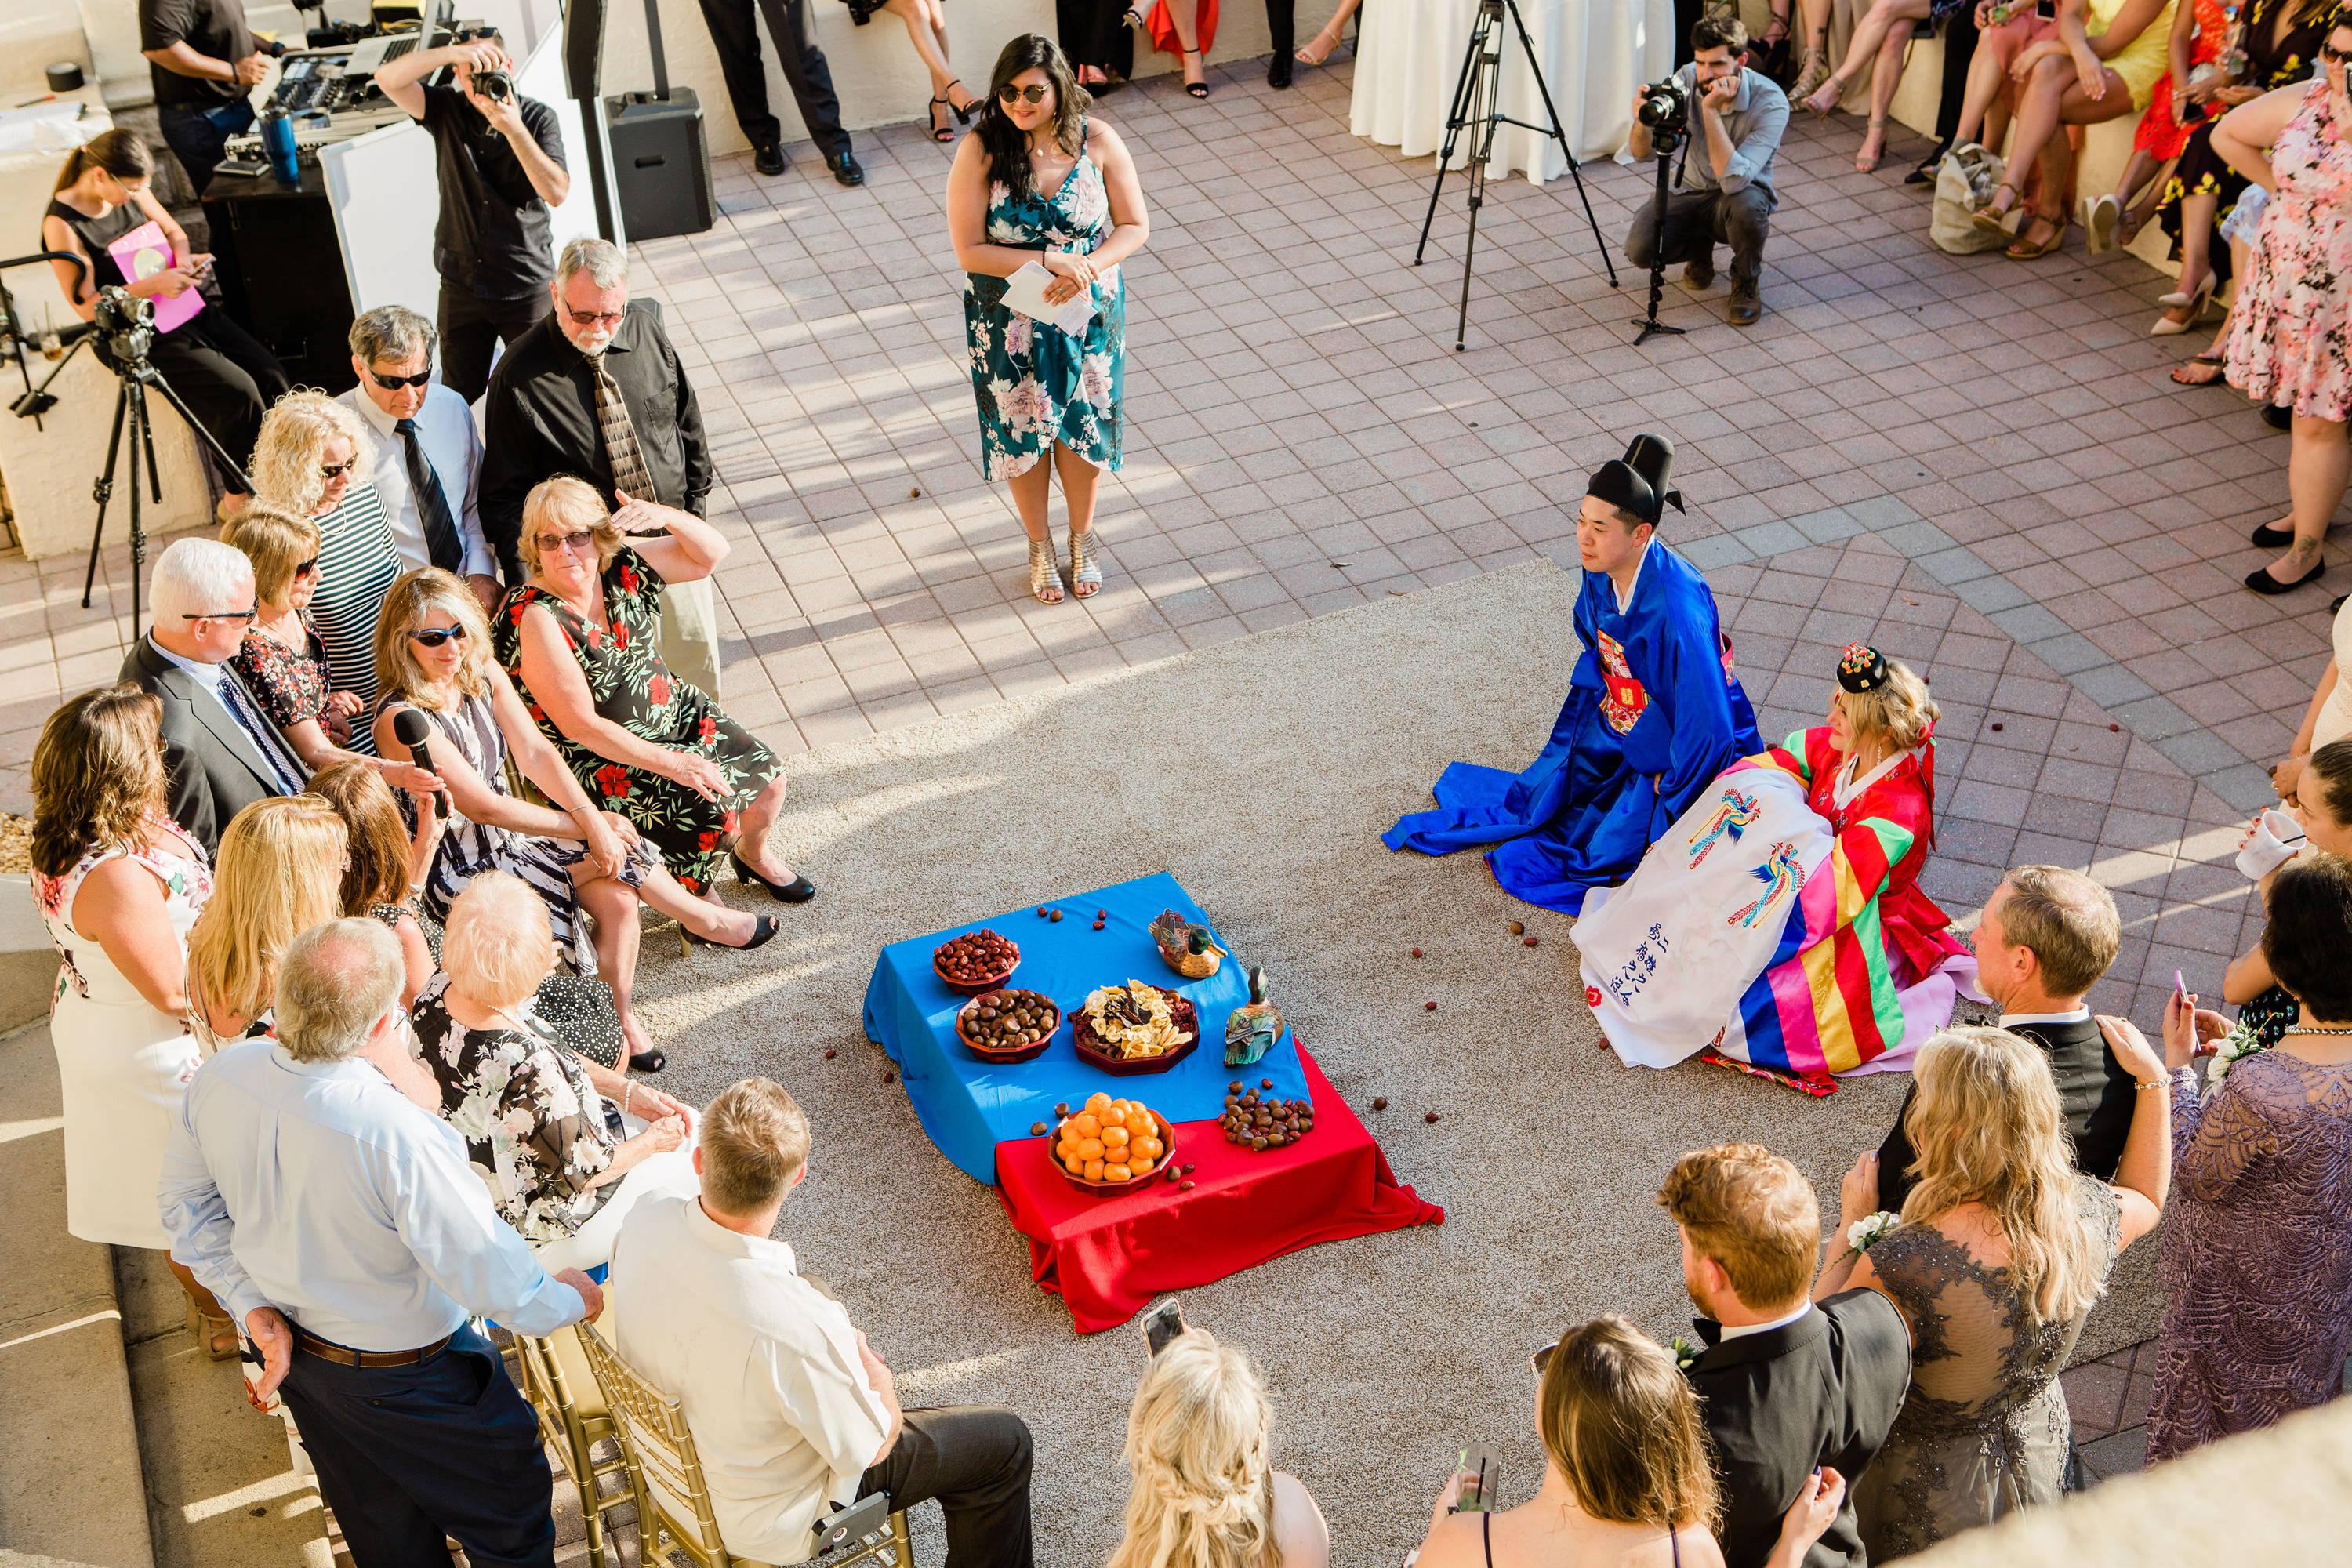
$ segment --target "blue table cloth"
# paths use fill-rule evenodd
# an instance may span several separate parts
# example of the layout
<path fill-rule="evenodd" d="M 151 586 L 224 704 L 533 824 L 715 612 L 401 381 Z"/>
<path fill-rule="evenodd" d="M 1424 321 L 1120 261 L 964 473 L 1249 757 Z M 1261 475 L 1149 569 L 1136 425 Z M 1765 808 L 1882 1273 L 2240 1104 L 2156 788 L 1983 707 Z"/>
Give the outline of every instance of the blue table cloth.
<path fill-rule="evenodd" d="M 1236 1078 L 1275 1079 L 1274 1095 L 1307 1098 L 1308 1084 L 1289 1033 L 1258 1064 L 1232 1069 L 1223 1065 L 1223 1031 L 1230 1011 L 1246 1000 L 1245 954 L 1234 953 L 1205 981 L 1185 981 L 1165 963 L 1147 927 L 1165 910 L 1174 909 L 1191 922 L 1214 926 L 1172 876 L 1164 872 L 1056 900 L 1065 919 L 1056 923 L 1036 916 L 1034 905 L 884 947 L 870 979 L 864 1009 L 866 1031 L 898 1066 L 910 1100 L 926 1132 L 953 1163 L 981 1183 L 995 1185 L 997 1144 L 1029 1138 L 1034 1122 L 1053 1122 L 1057 1101 L 1077 1106 L 1097 1090 L 1140 1100 L 1173 1123 L 1221 1116 L 1227 1085 Z M 1026 1063 L 1001 1067 L 975 1058 L 954 1034 L 954 1013 L 969 999 L 947 988 L 931 967 L 931 953 L 942 942 L 985 927 L 1016 942 L 1022 958 L 1007 986 L 1044 993 L 1063 1010 L 1064 1021 L 1043 1055 Z M 1129 1076 L 1109 1075 L 1076 1056 L 1068 1021 L 1092 990 L 1131 979 L 1178 991 L 1196 1005 L 1201 1041 L 1189 1057 L 1164 1072 Z M 1108 911 L 1104 931 L 1091 930 L 1097 910 Z"/>

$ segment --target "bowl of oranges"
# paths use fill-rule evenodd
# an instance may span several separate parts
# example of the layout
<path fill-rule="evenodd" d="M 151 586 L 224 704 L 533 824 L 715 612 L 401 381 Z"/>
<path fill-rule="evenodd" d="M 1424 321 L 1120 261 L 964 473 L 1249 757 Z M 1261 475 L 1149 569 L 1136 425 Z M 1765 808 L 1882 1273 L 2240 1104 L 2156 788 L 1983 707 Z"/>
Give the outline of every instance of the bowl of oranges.
<path fill-rule="evenodd" d="M 1076 1185 L 1090 1192 L 1111 1192 L 1133 1187 L 1159 1172 L 1173 1155 L 1173 1125 L 1143 1104 L 1097 1092 L 1079 1110 L 1061 1121 L 1053 1137 L 1055 1166 Z"/>

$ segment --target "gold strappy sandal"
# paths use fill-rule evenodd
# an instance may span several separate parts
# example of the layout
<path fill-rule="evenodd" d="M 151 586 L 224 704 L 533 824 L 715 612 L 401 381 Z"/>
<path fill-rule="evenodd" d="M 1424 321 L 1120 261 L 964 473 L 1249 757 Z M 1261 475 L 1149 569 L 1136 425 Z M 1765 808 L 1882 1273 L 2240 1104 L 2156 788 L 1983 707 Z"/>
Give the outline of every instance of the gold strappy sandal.
<path fill-rule="evenodd" d="M 1030 540 L 1028 564 L 1031 594 L 1041 603 L 1055 604 L 1061 602 L 1063 592 L 1055 550 L 1050 536 L 1045 539 Z"/>
<path fill-rule="evenodd" d="M 1098 591 L 1102 583 L 1102 574 L 1095 559 L 1093 530 L 1073 531 L 1070 536 L 1071 553 L 1070 573 L 1072 590 L 1077 597 L 1086 598 Z"/>

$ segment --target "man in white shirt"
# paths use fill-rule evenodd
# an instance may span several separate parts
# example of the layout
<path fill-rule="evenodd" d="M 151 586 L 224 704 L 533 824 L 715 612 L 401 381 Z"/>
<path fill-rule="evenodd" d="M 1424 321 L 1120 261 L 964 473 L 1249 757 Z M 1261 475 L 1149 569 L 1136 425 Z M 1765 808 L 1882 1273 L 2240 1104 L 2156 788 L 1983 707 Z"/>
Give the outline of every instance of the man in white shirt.
<path fill-rule="evenodd" d="M 368 311 L 352 323 L 348 338 L 358 384 L 337 399 L 358 412 L 377 437 L 372 477 L 404 567 L 411 571 L 435 565 L 464 576 L 488 614 L 494 614 L 504 597 L 494 555 L 485 540 L 478 512 L 478 488 L 483 447 L 470 408 L 460 394 L 433 379 L 436 332 L 432 321 L 404 307 L 391 304 Z"/>
<path fill-rule="evenodd" d="M 810 1140 L 805 1117 L 782 1087 L 762 1078 L 735 1083 L 705 1110 L 694 1159 L 700 1196 L 648 1198 L 631 1212 L 614 1245 L 612 1330 L 617 1352 L 656 1387 L 680 1399 L 706 1475 L 720 1534 L 730 1553 L 780 1565 L 804 1562 L 814 1548 L 813 1525 L 837 1507 L 881 1491 L 898 1510 L 935 1498 L 944 1508 L 948 1568 L 1028 1568 L 1033 1562 L 1029 1499 L 1031 1438 L 1025 1425 L 1009 1410 L 978 1407 L 902 1411 L 890 1371 L 838 1305 L 800 1277 L 792 1247 L 771 1237 L 785 1197 L 805 1173 Z"/>
<path fill-rule="evenodd" d="M 378 921 L 331 921 L 296 938 L 283 959 L 275 1001 L 278 1037 L 234 1045 L 204 1064 L 190 1083 L 164 1163 L 158 1200 L 174 1258 L 211 1289 L 262 1354 L 257 1404 L 281 1389 L 358 1568 L 446 1568 L 446 1536 L 458 1540 L 474 1564 L 553 1566 L 551 1479 L 533 1415 L 508 1378 L 499 1352 L 468 1321 L 484 1314 L 519 1332 L 541 1336 L 602 1310 L 600 1289 L 576 1269 L 550 1278 L 518 1234 L 498 1217 L 456 1131 L 404 1098 L 379 1068 L 404 1052 L 404 967 L 398 943 Z"/>

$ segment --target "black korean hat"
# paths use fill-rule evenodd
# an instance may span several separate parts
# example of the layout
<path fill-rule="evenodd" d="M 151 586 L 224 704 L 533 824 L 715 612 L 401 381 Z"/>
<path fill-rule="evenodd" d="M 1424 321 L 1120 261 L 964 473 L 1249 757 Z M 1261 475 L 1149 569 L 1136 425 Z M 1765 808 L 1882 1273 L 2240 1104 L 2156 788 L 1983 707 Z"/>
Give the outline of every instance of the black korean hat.
<path fill-rule="evenodd" d="M 1678 490 L 1669 488 L 1675 451 L 1670 441 L 1660 436 L 1643 433 L 1631 441 L 1622 458 L 1608 462 L 1591 474 L 1586 493 L 1654 528 L 1662 521 L 1664 509 L 1670 502 L 1678 511 L 1686 510 Z"/>
<path fill-rule="evenodd" d="M 1837 668 L 1837 677 L 1842 689 L 1853 694 L 1865 694 L 1885 685 L 1889 678 L 1889 668 L 1885 659 L 1876 649 L 1857 641 L 1847 645 L 1842 652 Z"/>

